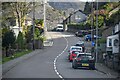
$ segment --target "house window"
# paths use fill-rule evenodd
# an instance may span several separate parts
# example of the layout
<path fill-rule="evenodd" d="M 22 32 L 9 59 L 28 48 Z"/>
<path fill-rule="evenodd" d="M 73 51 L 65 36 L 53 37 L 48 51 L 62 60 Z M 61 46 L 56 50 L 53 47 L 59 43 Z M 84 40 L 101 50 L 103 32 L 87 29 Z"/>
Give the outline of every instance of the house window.
<path fill-rule="evenodd" d="M 112 46 L 112 39 L 109 39 L 109 46 Z"/>
<path fill-rule="evenodd" d="M 114 46 L 118 47 L 119 45 L 119 41 L 120 40 L 116 39 L 114 41 Z"/>

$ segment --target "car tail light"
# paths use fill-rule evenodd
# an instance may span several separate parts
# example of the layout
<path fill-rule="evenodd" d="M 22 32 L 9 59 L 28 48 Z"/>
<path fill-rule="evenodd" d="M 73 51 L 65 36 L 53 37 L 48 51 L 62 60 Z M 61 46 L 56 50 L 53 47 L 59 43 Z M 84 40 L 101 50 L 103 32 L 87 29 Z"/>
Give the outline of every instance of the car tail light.
<path fill-rule="evenodd" d="M 78 61 L 82 60 L 80 59 L 82 58 L 77 58 Z"/>

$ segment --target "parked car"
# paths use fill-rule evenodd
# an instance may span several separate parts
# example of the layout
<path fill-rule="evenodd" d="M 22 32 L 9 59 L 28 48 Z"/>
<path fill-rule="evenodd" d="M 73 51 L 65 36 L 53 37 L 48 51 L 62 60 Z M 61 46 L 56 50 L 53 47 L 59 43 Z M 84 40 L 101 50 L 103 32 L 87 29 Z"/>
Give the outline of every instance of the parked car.
<path fill-rule="evenodd" d="M 90 31 L 86 30 L 82 30 L 75 32 L 75 35 L 79 37 L 82 37 L 90 33 Z"/>
<path fill-rule="evenodd" d="M 63 26 L 62 24 L 57 24 L 56 32 L 57 31 L 64 31 Z"/>
<path fill-rule="evenodd" d="M 78 46 L 83 48 L 83 53 L 85 50 L 85 48 L 84 41 L 80 41 L 76 43 L 75 46 Z"/>
<path fill-rule="evenodd" d="M 71 46 L 69 51 L 68 49 L 69 55 L 68 53 L 68 58 L 71 62 L 73 60 L 70 58 L 72 55 L 72 53 L 76 52 L 74 51 L 79 52 L 83 52 L 83 51 L 82 47 L 78 46 Z M 73 55 L 74 55 L 74 54 L 73 53 Z"/>
<path fill-rule="evenodd" d="M 82 31 L 78 31 L 74 33 L 76 34 L 75 35 L 79 37 L 83 37 L 83 35 Z"/>
<path fill-rule="evenodd" d="M 94 70 L 95 68 L 95 61 L 94 57 L 92 57 L 91 53 L 81 53 L 77 54 L 77 55 L 73 60 L 72 64 L 72 68 L 77 69 L 78 67 L 82 67 L 87 68 Z"/>
<path fill-rule="evenodd" d="M 91 34 L 87 34 L 86 36 L 85 34 L 85 41 L 91 41 Z"/>
<path fill-rule="evenodd" d="M 77 50 L 83 52 L 83 51 L 82 47 L 78 46 L 71 46 L 69 50 L 67 51 L 70 53 L 72 52 L 70 51 Z"/>
<path fill-rule="evenodd" d="M 91 41 L 91 34 L 87 34 L 86 36 L 85 34 L 85 41 Z M 99 39 L 102 37 L 99 36 L 93 35 L 93 39 L 97 39 L 95 38 Z"/>
<path fill-rule="evenodd" d="M 81 51 L 78 50 L 75 50 L 71 51 L 71 52 L 68 56 L 68 58 L 70 62 L 73 61 L 73 57 L 74 59 L 77 55 L 77 54 L 81 52 Z"/>

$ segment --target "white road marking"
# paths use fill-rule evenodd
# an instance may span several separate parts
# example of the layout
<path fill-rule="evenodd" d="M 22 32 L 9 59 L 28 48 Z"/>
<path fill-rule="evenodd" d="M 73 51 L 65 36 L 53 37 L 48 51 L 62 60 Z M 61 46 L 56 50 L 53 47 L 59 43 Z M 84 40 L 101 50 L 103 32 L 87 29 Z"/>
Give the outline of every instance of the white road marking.
<path fill-rule="evenodd" d="M 63 51 L 54 59 L 54 70 L 59 77 L 60 78 L 63 80 L 64 80 L 62 75 L 58 72 L 56 65 L 57 59 L 67 50 L 68 46 L 68 41 L 65 37 L 65 36 L 62 37 L 66 40 L 67 44 Z"/>

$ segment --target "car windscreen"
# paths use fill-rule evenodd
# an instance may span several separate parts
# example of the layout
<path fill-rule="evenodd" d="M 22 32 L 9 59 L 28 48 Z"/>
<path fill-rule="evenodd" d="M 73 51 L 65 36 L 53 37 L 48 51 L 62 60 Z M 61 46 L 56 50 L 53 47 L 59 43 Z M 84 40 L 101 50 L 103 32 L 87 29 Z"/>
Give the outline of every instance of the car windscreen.
<path fill-rule="evenodd" d="M 76 54 L 80 53 L 80 51 L 72 51 L 72 53 Z"/>

